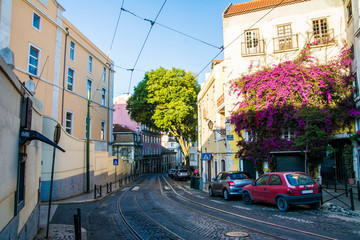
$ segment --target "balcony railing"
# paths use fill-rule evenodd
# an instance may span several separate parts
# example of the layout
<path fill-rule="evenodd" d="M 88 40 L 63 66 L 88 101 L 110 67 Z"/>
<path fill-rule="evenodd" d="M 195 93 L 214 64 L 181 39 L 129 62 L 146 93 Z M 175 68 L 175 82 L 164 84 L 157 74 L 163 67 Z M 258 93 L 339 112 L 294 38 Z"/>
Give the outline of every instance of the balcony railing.
<path fill-rule="evenodd" d="M 313 43 L 315 45 L 321 45 L 335 42 L 334 33 L 334 29 L 327 29 L 326 31 L 322 32 L 311 32 L 309 33 L 311 37 L 311 43 Z"/>
<path fill-rule="evenodd" d="M 289 50 L 294 50 L 298 49 L 298 34 L 294 34 L 292 35 L 285 36 L 274 38 L 273 37 L 274 48 L 274 52 L 277 52 Z"/>
<path fill-rule="evenodd" d="M 265 40 L 256 40 L 256 43 L 255 40 L 252 40 L 252 42 L 242 42 L 241 44 L 242 50 L 241 55 L 242 53 L 242 56 L 256 55 L 265 54 L 264 41 Z"/>

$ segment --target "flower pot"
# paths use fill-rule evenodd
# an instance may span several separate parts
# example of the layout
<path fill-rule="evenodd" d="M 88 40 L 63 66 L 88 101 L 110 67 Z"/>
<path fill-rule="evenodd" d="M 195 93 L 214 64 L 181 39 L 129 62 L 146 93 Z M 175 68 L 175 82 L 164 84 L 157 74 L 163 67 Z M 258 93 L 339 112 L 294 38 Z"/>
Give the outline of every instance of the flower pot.
<path fill-rule="evenodd" d="M 353 178 L 348 178 L 348 184 L 351 185 L 355 185 L 355 179 Z"/>

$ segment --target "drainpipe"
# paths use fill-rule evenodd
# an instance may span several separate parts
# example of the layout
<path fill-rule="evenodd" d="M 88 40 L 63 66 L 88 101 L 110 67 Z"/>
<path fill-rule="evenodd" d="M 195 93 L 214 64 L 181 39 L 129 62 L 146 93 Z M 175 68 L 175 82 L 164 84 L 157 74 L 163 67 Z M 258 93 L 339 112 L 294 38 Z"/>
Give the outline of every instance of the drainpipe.
<path fill-rule="evenodd" d="M 61 125 L 64 126 L 63 120 L 64 116 L 64 99 L 65 83 L 65 76 L 66 64 L 66 60 L 67 44 L 67 38 L 69 34 L 69 29 L 70 28 L 66 27 L 65 44 L 64 56 L 63 73 L 63 79 L 62 92 L 62 96 L 61 119 Z"/>

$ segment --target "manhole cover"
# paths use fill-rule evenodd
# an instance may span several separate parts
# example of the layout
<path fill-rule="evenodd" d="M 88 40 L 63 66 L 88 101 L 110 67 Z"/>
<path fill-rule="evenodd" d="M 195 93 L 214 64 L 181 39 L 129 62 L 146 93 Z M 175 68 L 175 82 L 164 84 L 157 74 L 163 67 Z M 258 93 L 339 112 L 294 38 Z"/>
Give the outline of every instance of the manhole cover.
<path fill-rule="evenodd" d="M 246 237 L 250 234 L 243 232 L 229 232 L 225 234 L 227 235 L 225 236 L 234 237 Z"/>

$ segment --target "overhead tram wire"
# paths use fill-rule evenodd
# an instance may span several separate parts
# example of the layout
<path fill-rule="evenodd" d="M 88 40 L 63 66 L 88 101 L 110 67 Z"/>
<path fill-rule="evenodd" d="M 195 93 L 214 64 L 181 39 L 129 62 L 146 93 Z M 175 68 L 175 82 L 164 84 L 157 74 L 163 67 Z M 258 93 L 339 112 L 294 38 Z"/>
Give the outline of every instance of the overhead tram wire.
<path fill-rule="evenodd" d="M 114 41 L 117 30 L 121 15 L 124 3 L 125 0 L 123 0 L 122 3 L 119 14 L 116 26 L 114 32 L 110 48 L 110 52 L 112 49 L 112 48 Z"/>
<path fill-rule="evenodd" d="M 162 24 L 158 22 L 154 21 L 144 18 L 143 18 L 128 10 L 122 8 L 122 10 L 142 20 L 147 21 L 151 23 L 154 23 L 169 30 L 173 31 L 177 33 L 192 39 L 200 42 L 209 46 L 214 47 L 212 48 L 222 49 L 222 47 L 219 47 L 209 43 L 197 38 L 190 35 L 182 32 L 175 29 Z"/>
<path fill-rule="evenodd" d="M 244 35 L 244 32 L 251 29 L 259 22 L 265 17 L 282 4 L 285 0 L 282 0 L 282 1 L 272 8 L 260 18 L 253 24 L 237 37 L 233 40 L 226 46 L 222 48 L 218 54 L 216 54 L 214 58 L 212 58 L 210 62 L 206 64 L 206 66 L 194 77 L 196 78 L 214 61 L 223 51 L 237 40 Z"/>
<path fill-rule="evenodd" d="M 139 59 L 144 48 L 154 24 L 155 23 L 163 8 L 167 1 L 168 0 L 165 0 L 158 13 L 154 21 L 151 22 L 151 25 L 147 35 L 143 44 L 136 60 L 132 69 L 131 70 L 131 74 L 129 84 L 128 93 L 130 93 L 131 82 L 132 80 L 133 72 L 136 66 Z"/>

